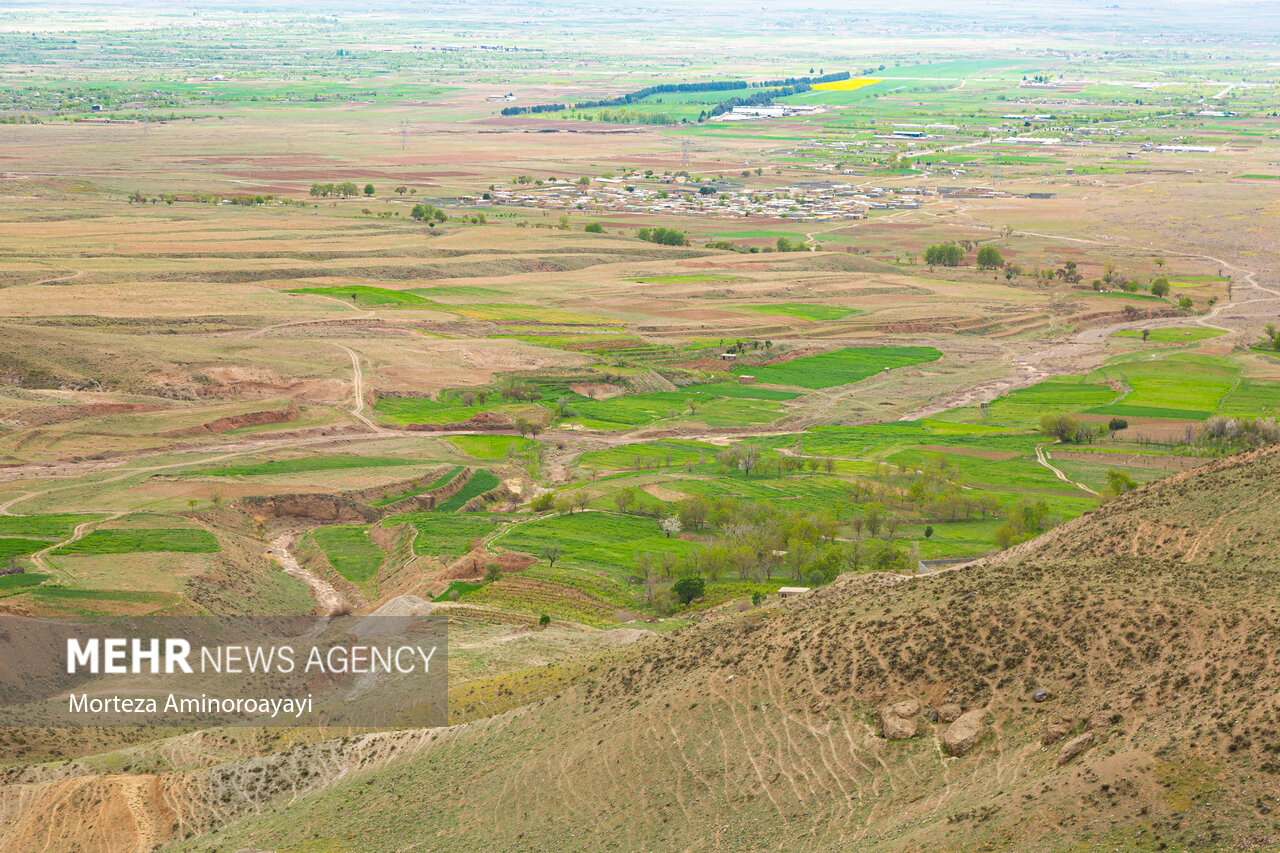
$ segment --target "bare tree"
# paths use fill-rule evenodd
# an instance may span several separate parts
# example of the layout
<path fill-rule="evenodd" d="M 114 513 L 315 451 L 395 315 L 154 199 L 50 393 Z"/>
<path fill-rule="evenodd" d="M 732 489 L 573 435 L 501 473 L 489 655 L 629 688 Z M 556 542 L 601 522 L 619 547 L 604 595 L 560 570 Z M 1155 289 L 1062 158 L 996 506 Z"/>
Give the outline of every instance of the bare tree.
<path fill-rule="evenodd" d="M 557 543 L 549 543 L 540 548 L 539 555 L 548 562 L 549 567 L 553 568 L 555 563 L 562 554 L 562 547 Z"/>

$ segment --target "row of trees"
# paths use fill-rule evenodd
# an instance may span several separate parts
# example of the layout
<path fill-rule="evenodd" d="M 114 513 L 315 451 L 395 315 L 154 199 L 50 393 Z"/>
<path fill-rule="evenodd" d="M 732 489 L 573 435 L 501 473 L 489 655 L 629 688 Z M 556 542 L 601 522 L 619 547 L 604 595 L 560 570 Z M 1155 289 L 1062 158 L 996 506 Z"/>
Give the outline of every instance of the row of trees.
<path fill-rule="evenodd" d="M 689 246 L 688 236 L 684 232 L 663 227 L 650 228 L 642 227 L 637 232 L 637 237 L 642 240 L 662 245 L 679 246 Z"/>
<path fill-rule="evenodd" d="M 953 267 L 959 266 L 964 262 L 966 251 L 961 245 L 951 242 L 930 245 L 925 251 L 924 256 L 925 263 L 934 266 L 942 266 Z M 975 260 L 979 269 L 998 269 L 1004 265 L 1004 260 L 1000 250 L 993 246 L 987 245 L 978 248 Z"/>
<path fill-rule="evenodd" d="M 311 197 L 321 197 L 338 196 L 345 198 L 358 196 L 362 190 L 354 183 L 349 181 L 339 183 L 315 183 L 311 185 L 310 192 Z M 375 194 L 375 187 L 371 184 L 366 184 L 363 190 L 364 195 L 371 197 Z"/>
<path fill-rule="evenodd" d="M 803 87 L 807 89 L 811 84 L 849 79 L 850 75 L 847 71 L 815 76 L 793 77 L 751 83 L 740 80 L 728 80 L 656 85 L 646 87 L 611 98 L 577 102 L 572 107 L 578 110 L 624 106 L 657 94 L 739 90 L 751 88 Z M 568 108 L 566 104 L 543 104 L 539 105 L 506 107 L 500 113 L 505 116 L 563 111 Z"/>

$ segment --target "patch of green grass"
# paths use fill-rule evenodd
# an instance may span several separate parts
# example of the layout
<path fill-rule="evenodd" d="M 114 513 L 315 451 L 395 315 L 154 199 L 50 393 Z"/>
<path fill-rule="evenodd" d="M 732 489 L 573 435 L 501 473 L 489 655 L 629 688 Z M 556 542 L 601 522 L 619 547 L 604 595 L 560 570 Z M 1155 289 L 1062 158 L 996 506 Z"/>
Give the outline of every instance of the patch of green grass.
<path fill-rule="evenodd" d="M 1272 418 L 1280 412 L 1280 381 L 1257 379 L 1244 379 L 1220 401 L 1218 413 L 1223 415 L 1253 417 L 1265 415 Z"/>
<path fill-rule="evenodd" d="M 24 573 L 20 574 L 0 575 L 0 590 L 9 590 L 37 586 L 44 581 L 50 578 L 50 575 L 38 573 Z"/>
<path fill-rule="evenodd" d="M 832 321 L 862 313 L 859 309 L 813 303 L 792 303 L 744 306 L 749 310 L 759 313 L 788 316 L 813 321 Z"/>
<path fill-rule="evenodd" d="M 956 454 L 945 454 L 949 469 L 967 485 L 979 487 L 983 490 L 1001 492 L 1039 492 L 1048 494 L 1061 493 L 1074 496 L 1083 493 L 1070 484 L 1057 479 L 1053 472 L 1039 464 L 1032 455 L 1005 460 L 996 460 Z M 942 454 L 938 452 L 909 449 L 894 453 L 887 460 L 896 466 L 918 468 L 937 461 Z"/>
<path fill-rule="evenodd" d="M 1089 380 L 1120 379 L 1132 388 L 1131 392 L 1111 404 L 1090 409 L 1089 413 L 1124 416 L 1203 420 L 1217 410 L 1220 402 L 1236 383 L 1240 369 L 1224 358 L 1176 351 L 1159 358 L 1148 356 L 1113 361 L 1091 374 Z"/>
<path fill-rule="evenodd" d="M 93 531 L 80 540 L 57 548 L 54 553 L 62 554 L 95 555 L 159 552 L 216 553 L 221 550 L 217 539 L 207 530 L 196 528 L 178 528 L 174 529 L 114 529 Z"/>
<path fill-rule="evenodd" d="M 709 498 L 727 497 L 756 501 L 768 501 L 780 510 L 814 512 L 832 509 L 848 503 L 852 491 L 849 483 L 839 477 L 821 474 L 773 476 L 769 473 L 749 476 L 733 475 L 702 479 L 676 479 L 663 484 L 679 492 L 690 495 L 701 495 Z"/>
<path fill-rule="evenodd" d="M 416 294 L 429 297 L 438 295 L 443 296 L 467 296 L 484 297 L 503 296 L 507 295 L 505 291 L 486 287 L 470 285 L 443 285 L 445 286 L 411 288 L 404 292 Z"/>
<path fill-rule="evenodd" d="M 1147 301 L 1165 302 L 1166 300 L 1149 294 L 1125 292 L 1090 292 L 1081 295 L 1093 297 L 1109 298 L 1128 299 Z"/>
<path fill-rule="evenodd" d="M 431 483 L 396 494 L 385 497 L 372 503 L 371 506 L 378 507 L 386 506 L 415 495 L 425 493 L 444 486 L 464 470 L 466 466 L 458 465 L 447 471 Z"/>
<path fill-rule="evenodd" d="M 21 557 L 42 550 L 50 545 L 50 541 L 24 538 L 0 538 L 0 561 L 7 565 L 7 561 L 15 557 Z"/>
<path fill-rule="evenodd" d="M 1087 383 L 1081 376 L 1055 376 L 1034 385 L 1012 391 L 990 402 L 985 410 L 975 407 L 952 410 L 939 416 L 939 419 L 965 421 L 1012 428 L 1036 429 L 1042 415 L 1073 413 L 1108 404 L 1120 395 L 1106 384 Z"/>
<path fill-rule="evenodd" d="M 675 274 L 671 275 L 652 276 L 633 278 L 627 280 L 639 283 L 654 284 L 676 284 L 712 282 L 722 282 L 748 280 L 747 277 L 723 274 Z"/>
<path fill-rule="evenodd" d="M 771 401 L 785 401 L 799 398 L 802 393 L 763 387 L 757 384 L 725 383 L 712 383 L 703 385 L 690 386 L 673 393 L 684 393 L 696 398 L 710 398 L 725 397 L 743 399 Z"/>
<path fill-rule="evenodd" d="M 457 592 L 460 599 L 470 593 L 483 589 L 486 585 L 485 583 L 474 583 L 463 581 L 453 581 L 442 594 L 433 599 L 434 602 L 452 601 L 450 593 Z"/>
<path fill-rule="evenodd" d="M 710 426 L 730 426 L 751 423 L 768 423 L 778 418 L 779 406 L 772 400 L 758 400 L 753 398 L 770 395 L 766 389 L 728 396 L 728 391 L 721 395 L 704 385 L 672 391 L 616 397 L 601 401 L 585 400 L 576 401 L 573 406 L 583 423 L 594 428 L 610 429 L 648 424 L 671 416 L 702 422 Z M 724 387 L 751 389 L 752 386 L 728 385 Z"/>
<path fill-rule="evenodd" d="M 942 352 L 932 347 L 850 347 L 831 352 L 800 358 L 770 366 L 734 365 L 732 369 L 737 373 L 754 375 L 759 382 L 815 389 L 832 387 L 852 383 L 889 369 L 933 361 L 941 358 Z"/>
<path fill-rule="evenodd" d="M 480 496 L 501 484 L 498 477 L 486 469 L 477 469 L 465 485 L 454 495 L 442 503 L 436 508 L 435 512 L 455 512 L 465 506 L 471 499 Z"/>
<path fill-rule="evenodd" d="M 806 454 L 851 459 L 881 459 L 893 452 L 922 445 L 948 446 L 1024 454 L 1032 454 L 1036 444 L 1044 440 L 1035 435 L 982 424 L 950 423 L 934 420 L 904 422 L 892 422 L 859 426 L 818 426 L 801 435 L 776 436 L 758 440 L 759 445 L 770 447 L 787 447 L 802 439 L 802 449 Z"/>
<path fill-rule="evenodd" d="M 31 516 L 0 516 L 0 536 L 23 536 L 45 538 L 62 538 L 70 535 L 77 524 L 101 518 L 101 515 L 87 514 L 46 514 Z"/>
<path fill-rule="evenodd" d="M 666 537 L 660 530 L 657 519 L 609 512 L 587 511 L 538 519 L 517 525 L 496 538 L 494 545 L 540 557 L 546 546 L 558 546 L 563 552 L 555 567 L 576 567 L 604 572 L 622 580 L 633 572 L 637 554 L 644 552 L 656 557 L 665 552 L 683 556 L 700 546 L 682 539 Z"/>
<path fill-rule="evenodd" d="M 434 512 L 413 512 L 390 516 L 382 521 L 384 528 L 404 523 L 410 524 L 418 531 L 414 543 L 414 553 L 421 555 L 443 555 L 460 556 L 469 552 L 471 543 L 476 539 L 493 532 L 495 525 L 493 518 L 484 515 L 470 514 L 454 514 Z"/>
<path fill-rule="evenodd" d="M 1164 343 L 1173 342 L 1195 342 L 1213 338 L 1226 334 L 1224 331 L 1202 327 L 1185 328 L 1180 327 L 1149 330 L 1147 341 Z M 1115 333 L 1115 337 L 1142 339 L 1142 330 L 1124 329 Z"/>
<path fill-rule="evenodd" d="M 333 297 L 361 306 L 377 306 L 407 304 L 432 304 L 430 300 L 412 292 L 365 285 L 344 285 L 331 287 L 291 289 L 285 292 L 299 294 L 312 294 Z"/>
<path fill-rule="evenodd" d="M 377 399 L 374 409 L 380 421 L 397 425 L 404 425 L 412 423 L 455 423 L 463 421 L 488 408 L 484 406 L 465 406 L 454 397 L 444 402 L 427 398 L 407 398 L 391 397 Z"/>
<path fill-rule="evenodd" d="M 315 529 L 312 534 L 316 543 L 325 554 L 330 563 L 344 578 L 355 583 L 361 583 L 374 577 L 384 557 L 384 553 L 369 537 L 367 527 L 362 525 L 335 525 Z"/>
<path fill-rule="evenodd" d="M 646 443 L 625 445 L 604 450 L 590 451 L 581 455 L 580 464 L 585 467 L 612 470 L 647 467 L 659 464 L 680 466 L 688 462 L 698 463 L 703 457 L 714 459 L 722 448 L 702 442 L 686 440 L 662 440 Z"/>
<path fill-rule="evenodd" d="M 264 476 L 359 468 L 387 467 L 412 464 L 410 460 L 380 457 L 368 457 L 348 455 L 331 455 L 279 460 L 223 466 L 192 472 L 203 476 L 234 477 Z"/>
<path fill-rule="evenodd" d="M 538 443 L 533 440 L 517 436 L 501 435 L 465 435 L 449 437 L 449 441 L 465 453 L 477 459 L 499 459 L 504 457 L 510 448 L 514 448 L 518 452 L 526 451 Z"/>

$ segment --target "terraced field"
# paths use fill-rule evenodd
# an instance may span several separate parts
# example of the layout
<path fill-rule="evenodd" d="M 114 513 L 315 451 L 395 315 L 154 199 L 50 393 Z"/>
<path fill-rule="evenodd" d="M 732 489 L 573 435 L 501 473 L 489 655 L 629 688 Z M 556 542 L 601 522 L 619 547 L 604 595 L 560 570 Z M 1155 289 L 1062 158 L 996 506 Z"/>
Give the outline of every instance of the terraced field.
<path fill-rule="evenodd" d="M 1106 415 L 1204 420 L 1217 410 L 1221 401 L 1235 386 L 1239 377 L 1239 369 L 1224 358 L 1187 353 L 1175 353 L 1162 358 L 1113 361 L 1095 373 L 1090 379 L 1120 380 L 1133 390 L 1116 402 L 1087 410 L 1092 413 Z"/>
<path fill-rule="evenodd" d="M 316 543 L 323 551 L 330 564 L 346 579 L 356 584 L 372 580 L 386 554 L 370 540 L 367 525 L 336 525 L 316 528 L 312 534 Z"/>
<path fill-rule="evenodd" d="M 208 530 L 193 528 L 167 529 L 118 529 L 96 530 L 74 542 L 55 549 L 55 553 L 73 555 L 97 555 L 157 552 L 215 553 L 222 549 L 216 538 Z"/>
<path fill-rule="evenodd" d="M 942 352 L 932 347 L 854 347 L 765 366 L 736 366 L 732 369 L 739 374 L 752 374 L 758 382 L 814 389 L 823 389 L 855 382 L 877 373 L 901 367 L 934 361 L 942 357 Z"/>

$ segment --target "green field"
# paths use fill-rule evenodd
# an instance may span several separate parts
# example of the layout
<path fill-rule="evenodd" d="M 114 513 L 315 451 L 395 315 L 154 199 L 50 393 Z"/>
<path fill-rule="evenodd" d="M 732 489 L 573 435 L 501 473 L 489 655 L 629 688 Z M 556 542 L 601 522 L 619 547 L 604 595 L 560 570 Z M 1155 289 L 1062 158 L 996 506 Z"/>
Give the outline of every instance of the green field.
<path fill-rule="evenodd" d="M 713 458 L 722 448 L 702 442 L 685 440 L 661 440 L 645 443 L 624 445 L 604 450 L 589 451 L 580 456 L 580 464 L 585 467 L 615 470 L 663 465 L 679 466 L 689 462 L 698 462 L 705 457 Z"/>
<path fill-rule="evenodd" d="M 345 285 L 332 287 L 292 289 L 286 292 L 298 294 L 312 294 L 337 298 L 362 307 L 411 304 L 431 304 L 431 300 L 425 298 L 415 293 L 365 285 Z"/>
<path fill-rule="evenodd" d="M 414 423 L 456 423 L 466 420 L 479 413 L 490 409 L 484 406 L 465 406 L 455 398 L 443 402 L 423 397 L 386 397 L 377 399 L 374 409 L 380 422 L 403 426 Z"/>
<path fill-rule="evenodd" d="M 507 292 L 497 289 L 486 287 L 470 285 L 441 285 L 443 286 L 409 288 L 405 291 L 395 291 L 399 293 L 410 293 L 430 297 L 434 296 L 457 297 L 478 297 L 487 298 L 497 296 L 507 296 Z"/>
<path fill-rule="evenodd" d="M 1089 376 L 1090 381 L 1120 380 L 1133 390 L 1111 404 L 1088 409 L 1091 414 L 1197 420 L 1204 420 L 1216 411 L 1222 398 L 1233 388 L 1239 375 L 1239 368 L 1224 358 L 1176 351 L 1162 358 L 1146 358 L 1112 361 Z"/>
<path fill-rule="evenodd" d="M 459 474 L 465 470 L 465 466 L 457 465 L 447 471 L 431 482 L 402 492 L 390 495 L 373 502 L 371 506 L 378 507 L 387 506 L 409 497 L 431 491 L 444 486 L 450 482 Z"/>
<path fill-rule="evenodd" d="M 1166 343 L 1173 342 L 1195 342 L 1217 337 L 1227 333 L 1219 330 L 1202 327 L 1188 328 L 1177 327 L 1149 330 L 1147 341 Z M 1133 329 L 1125 329 L 1115 333 L 1115 337 L 1142 339 L 1142 331 Z"/>
<path fill-rule="evenodd" d="M 345 455 L 332 455 L 223 466 L 195 471 L 192 473 L 206 476 L 233 477 L 265 476 L 361 468 L 387 467 L 412 464 L 411 460 L 380 457 L 369 457 Z"/>
<path fill-rule="evenodd" d="M 732 368 L 735 373 L 753 375 L 760 382 L 814 389 L 826 388 L 852 383 L 889 369 L 934 361 L 942 357 L 942 352 L 932 347 L 851 347 L 823 354 L 808 356 L 769 366 L 736 365 Z"/>
<path fill-rule="evenodd" d="M 52 576 L 38 573 L 23 573 L 21 574 L 0 575 L 0 592 L 37 586 Z"/>
<path fill-rule="evenodd" d="M 465 514 L 452 514 L 433 512 L 415 512 L 390 516 L 383 520 L 383 527 L 391 527 L 404 523 L 411 524 L 418 533 L 414 541 L 414 552 L 419 555 L 448 555 L 459 556 L 467 553 L 471 542 L 477 538 L 491 533 L 495 528 L 495 520 L 490 516 Z"/>
<path fill-rule="evenodd" d="M 537 442 L 523 437 L 504 435 L 465 435 L 449 437 L 448 441 L 470 456 L 479 459 L 502 459 L 512 448 L 517 452 L 523 452 L 535 446 Z"/>
<path fill-rule="evenodd" d="M 846 481 L 836 476 L 803 474 L 778 476 L 762 474 L 745 477 L 740 475 L 677 479 L 664 482 L 665 486 L 687 495 L 699 495 L 710 498 L 721 497 L 772 502 L 779 510 L 813 512 L 838 510 L 849 502 L 851 487 Z"/>
<path fill-rule="evenodd" d="M 11 558 L 21 557 L 49 547 L 50 542 L 46 540 L 29 539 L 25 538 L 6 537 L 0 539 L 0 562 L 6 565 Z"/>
<path fill-rule="evenodd" d="M 879 423 L 862 426 L 822 426 L 814 428 L 803 434 L 772 437 L 759 441 L 763 446 L 776 447 L 792 446 L 801 440 L 804 453 L 814 455 L 831 456 L 849 459 L 880 459 L 895 451 L 920 446 L 952 446 L 962 449 L 973 449 L 1023 455 L 1033 453 L 1035 445 L 1043 441 L 1040 437 L 1020 431 L 1013 431 L 993 425 L 944 422 L 940 420 Z"/>
<path fill-rule="evenodd" d="M 956 409 L 940 415 L 938 419 L 984 423 L 1008 428 L 1036 429 L 1042 415 L 1075 413 L 1110 403 L 1120 395 L 1106 384 L 1087 383 L 1080 376 L 1055 376 L 1037 384 L 1010 392 L 995 399 L 984 410 L 979 408 Z"/>
<path fill-rule="evenodd" d="M 312 536 L 330 563 L 344 578 L 355 583 L 367 581 L 375 575 L 384 557 L 384 552 L 370 540 L 366 526 L 360 525 L 336 525 L 314 529 Z"/>
<path fill-rule="evenodd" d="M 632 572 L 638 553 L 644 552 L 654 556 L 664 553 L 683 555 L 699 547 L 693 543 L 665 536 L 660 530 L 656 519 L 608 512 L 585 511 L 571 514 L 542 518 L 517 525 L 498 537 L 493 544 L 498 547 L 539 556 L 545 547 L 551 545 L 559 546 L 563 552 L 555 567 L 578 567 L 606 573 L 622 581 Z"/>
<path fill-rule="evenodd" d="M 1256 417 L 1260 416 L 1275 417 L 1280 411 L 1280 381 L 1259 379 L 1244 379 L 1223 398 L 1217 413 L 1228 416 Z"/>
<path fill-rule="evenodd" d="M 827 321 L 836 320 L 862 313 L 859 309 L 811 303 L 776 303 L 774 304 L 746 306 L 749 310 L 760 313 L 787 316 L 814 321 Z"/>
<path fill-rule="evenodd" d="M 24 536 L 42 538 L 62 538 L 70 535 L 78 524 L 94 520 L 102 516 L 90 514 L 45 514 L 30 516 L 0 516 L 0 536 Z"/>
<path fill-rule="evenodd" d="M 54 553 L 72 555 L 99 555 L 156 552 L 215 553 L 221 550 L 216 538 L 206 530 L 197 528 L 180 528 L 176 529 L 114 529 L 93 531 L 80 540 L 57 548 Z"/>
<path fill-rule="evenodd" d="M 470 500 L 483 494 L 499 486 L 501 482 L 498 477 L 486 469 L 477 469 L 465 485 L 454 495 L 442 503 L 436 508 L 436 512 L 455 512 L 463 508 Z"/>
<path fill-rule="evenodd" d="M 580 416 L 579 421 L 589 427 L 607 429 L 644 425 L 668 418 L 680 418 L 698 421 L 711 426 L 730 426 L 748 423 L 767 423 L 776 419 L 781 411 L 776 395 L 789 393 L 749 386 L 725 385 L 693 386 L 675 391 L 616 397 L 605 400 L 581 400 L 574 402 L 573 408 Z"/>

